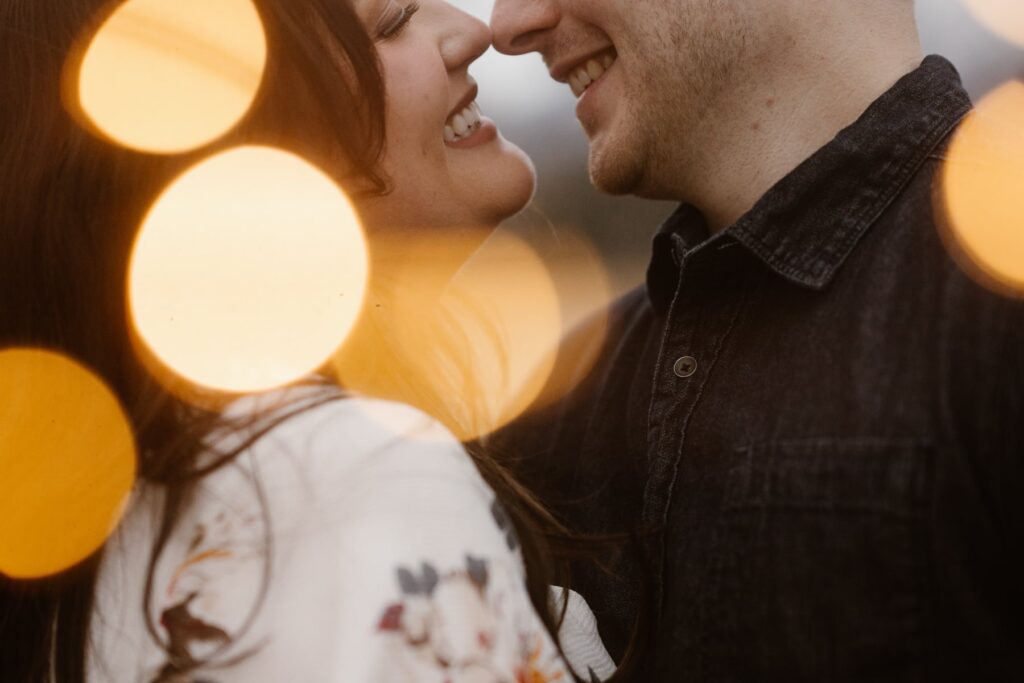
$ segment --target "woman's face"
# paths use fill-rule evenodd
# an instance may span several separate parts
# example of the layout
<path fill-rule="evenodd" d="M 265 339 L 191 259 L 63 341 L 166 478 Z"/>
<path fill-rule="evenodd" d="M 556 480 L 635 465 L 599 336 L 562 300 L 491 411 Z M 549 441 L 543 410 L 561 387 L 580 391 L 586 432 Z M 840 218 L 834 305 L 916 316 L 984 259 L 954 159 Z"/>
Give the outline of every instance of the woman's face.
<path fill-rule="evenodd" d="M 371 230 L 403 231 L 430 228 L 473 229 L 492 226 L 523 208 L 533 195 L 534 169 L 523 152 L 503 139 L 492 121 L 482 116 L 475 102 L 478 87 L 468 73 L 469 65 L 489 48 L 491 36 L 487 25 L 440 0 L 353 0 L 355 7 L 376 42 L 384 75 L 387 101 L 386 140 L 382 169 L 390 181 L 391 193 L 360 202 L 360 211 Z"/>

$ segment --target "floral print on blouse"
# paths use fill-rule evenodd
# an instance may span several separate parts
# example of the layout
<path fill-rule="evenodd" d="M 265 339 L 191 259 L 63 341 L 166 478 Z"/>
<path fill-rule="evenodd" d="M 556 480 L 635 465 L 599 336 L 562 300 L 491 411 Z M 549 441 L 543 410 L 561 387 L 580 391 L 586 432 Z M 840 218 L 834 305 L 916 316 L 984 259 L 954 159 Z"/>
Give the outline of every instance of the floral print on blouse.
<path fill-rule="evenodd" d="M 392 639 L 395 656 L 401 658 L 410 680 L 419 680 L 427 672 L 444 673 L 443 681 L 492 681 L 496 683 L 544 683 L 569 680 L 557 655 L 531 623 L 523 623 L 509 608 L 509 596 L 496 581 L 492 585 L 492 573 L 486 560 L 467 555 L 463 566 L 440 573 L 431 563 L 423 562 L 418 569 L 401 567 L 395 573 L 401 597 L 385 608 L 377 627 L 381 634 Z"/>
<path fill-rule="evenodd" d="M 458 442 L 427 416 L 405 406 L 347 399 L 313 410 L 278 426 L 231 465 L 204 479 L 181 517 L 157 563 L 150 599 L 151 638 L 141 608 L 148 558 L 158 527 L 160 500 L 140 491 L 103 560 L 93 626 L 96 642 L 87 679 L 90 683 L 249 683 L 291 681 L 322 683 L 570 683 L 574 679 L 528 596 L 521 553 L 511 520 Z"/>

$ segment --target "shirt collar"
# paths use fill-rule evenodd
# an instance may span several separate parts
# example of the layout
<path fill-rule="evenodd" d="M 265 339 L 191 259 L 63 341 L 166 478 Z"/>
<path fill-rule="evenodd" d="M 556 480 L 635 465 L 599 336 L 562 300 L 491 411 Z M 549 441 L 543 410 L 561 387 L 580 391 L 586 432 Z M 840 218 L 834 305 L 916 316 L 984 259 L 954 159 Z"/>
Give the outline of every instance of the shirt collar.
<path fill-rule="evenodd" d="M 681 262 L 686 253 L 708 241 L 711 235 L 707 222 L 701 212 L 694 205 L 682 204 L 663 223 L 653 241 L 653 253 L 647 272 L 647 287 L 648 295 L 656 310 L 663 313 L 667 311 L 675 291 Z"/>
<path fill-rule="evenodd" d="M 928 157 L 970 110 L 971 104 L 954 66 L 940 56 L 930 56 L 915 70 L 901 79 L 857 120 L 768 191 L 751 210 L 715 239 L 730 237 L 740 243 L 777 274 L 801 286 L 820 291 L 826 287 L 862 237 L 909 182 Z M 697 209 L 683 206 L 668 219 L 656 237 L 647 281 L 652 302 L 660 309 L 673 296 L 662 291 L 667 285 L 674 292 L 676 282 L 667 283 L 666 260 L 657 252 L 674 250 L 668 261 L 680 262 L 683 254 L 697 246 L 691 241 L 700 236 L 699 225 L 704 225 L 703 241 L 710 237 Z"/>

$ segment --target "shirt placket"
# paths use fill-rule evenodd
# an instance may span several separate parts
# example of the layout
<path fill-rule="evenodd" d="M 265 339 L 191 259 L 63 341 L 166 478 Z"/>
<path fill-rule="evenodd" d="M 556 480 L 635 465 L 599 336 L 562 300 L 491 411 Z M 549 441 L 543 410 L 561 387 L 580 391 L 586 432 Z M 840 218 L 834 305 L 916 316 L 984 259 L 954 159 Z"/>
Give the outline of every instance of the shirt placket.
<path fill-rule="evenodd" d="M 724 345 L 739 315 L 742 299 L 731 286 L 728 293 L 722 288 L 729 275 L 723 259 L 715 258 L 725 245 L 715 245 L 714 241 L 686 254 L 681 243 L 675 245 L 679 271 L 676 289 L 668 314 L 657 361 L 653 393 L 648 416 L 648 478 L 644 496 L 643 520 L 645 529 L 657 531 L 652 552 L 655 594 L 659 612 L 663 596 L 666 529 L 668 514 L 680 464 L 685 454 L 687 428 L 704 392 Z"/>

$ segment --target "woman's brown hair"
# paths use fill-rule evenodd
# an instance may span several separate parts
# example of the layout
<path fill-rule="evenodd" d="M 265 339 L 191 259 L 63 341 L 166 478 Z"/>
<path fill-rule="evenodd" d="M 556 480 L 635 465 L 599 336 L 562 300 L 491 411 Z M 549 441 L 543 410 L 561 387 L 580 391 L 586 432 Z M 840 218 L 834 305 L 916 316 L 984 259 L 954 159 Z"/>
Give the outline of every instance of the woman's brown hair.
<path fill-rule="evenodd" d="M 183 401 L 156 381 L 134 350 L 126 304 L 125 275 L 135 231 L 152 201 L 167 183 L 203 156 L 242 143 L 275 145 L 303 155 L 353 192 L 386 193 L 387 181 L 377 168 L 384 145 L 384 88 L 374 46 L 349 3 L 334 0 L 258 0 L 267 36 L 269 59 L 260 93 L 251 112 L 232 133 L 193 154 L 158 156 L 123 149 L 93 135 L 77 124 L 61 97 L 68 60 L 82 40 L 117 5 L 103 0 L 5 0 L 0 6 L 0 347 L 38 347 L 60 352 L 90 367 L 114 390 L 130 418 L 138 445 L 140 479 L 167 490 L 163 526 L 152 553 L 154 563 L 196 481 L 240 453 L 210 453 L 209 435 L 234 428 L 219 415 Z M 101 551 L 73 568 L 51 579 L 16 582 L 0 577 L 0 680 L 33 683 L 41 681 L 84 682 L 93 597 Z M 564 564 L 551 549 L 567 533 L 494 459 L 474 449 L 473 459 L 516 525 L 527 562 L 529 594 L 550 630 L 556 630 L 548 603 L 548 585 L 564 582 Z M 262 418 L 265 428 L 309 406 L 302 404 Z M 173 673 L 185 674 L 202 663 L 172 660 Z M 333 400 L 339 393 L 325 389 L 323 400 Z"/>

